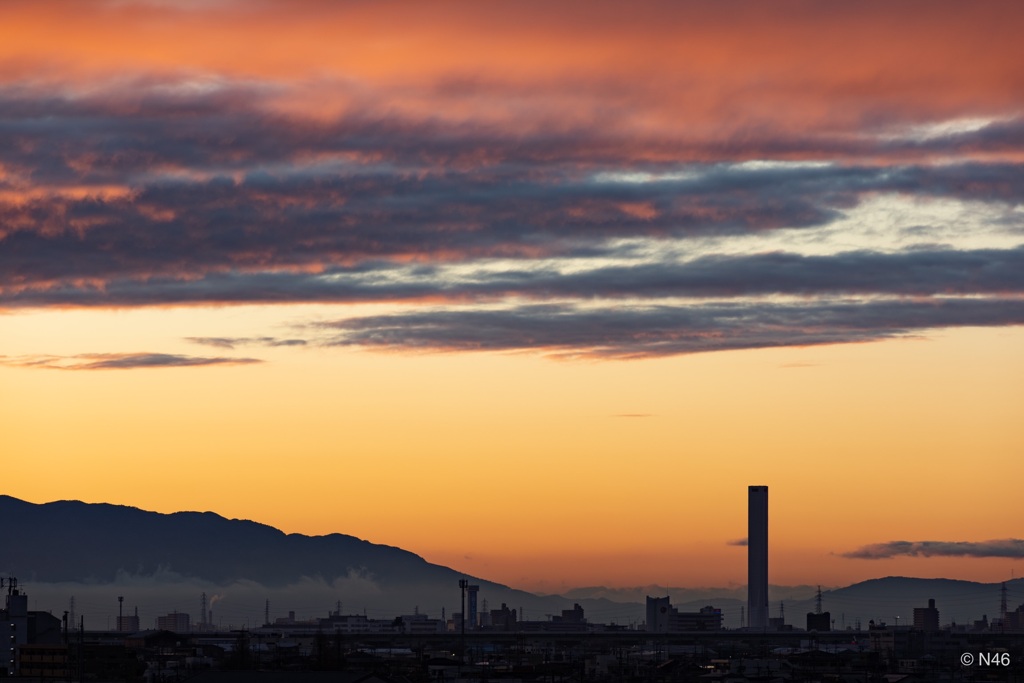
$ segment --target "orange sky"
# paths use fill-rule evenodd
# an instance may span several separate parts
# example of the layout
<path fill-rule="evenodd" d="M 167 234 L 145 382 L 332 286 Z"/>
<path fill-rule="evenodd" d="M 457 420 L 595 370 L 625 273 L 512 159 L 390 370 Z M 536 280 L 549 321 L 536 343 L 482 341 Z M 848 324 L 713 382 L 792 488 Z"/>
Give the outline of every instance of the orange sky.
<path fill-rule="evenodd" d="M 892 574 L 997 581 L 1022 570 L 1022 557 L 897 557 L 877 561 L 842 557 L 859 547 L 899 540 L 978 543 L 1019 537 L 1024 361 L 1021 178 L 1024 75 L 1018 55 L 1019 4 L 642 3 L 540 3 L 6 2 L 0 10 L 0 133 L 13 143 L 0 153 L 0 443 L 7 458 L 6 494 L 37 502 L 70 498 L 163 511 L 202 509 L 309 534 L 348 533 L 516 587 L 546 591 L 581 585 L 722 585 L 743 583 L 746 485 L 771 487 L 772 583 L 837 585 Z"/>
<path fill-rule="evenodd" d="M 416 551 L 431 560 L 528 589 L 587 584 L 713 585 L 744 582 L 745 551 L 726 543 L 745 536 L 745 486 L 758 481 L 770 485 L 773 582 L 841 584 L 888 573 L 998 581 L 1021 563 L 1008 560 L 916 558 L 868 561 L 835 557 L 865 544 L 895 540 L 983 540 L 1013 536 L 1020 435 L 1015 426 L 1023 371 L 1019 330 L 939 332 L 928 340 L 710 354 L 631 362 L 560 362 L 524 355 L 403 355 L 326 351 L 274 352 L 262 366 L 75 372 L 4 368 L 5 451 L 20 454 L 9 463 L 7 493 L 37 502 L 65 498 L 121 503 L 162 511 L 207 509 L 308 534 L 342 532 Z M 180 324 L 219 331 L 279 316 L 276 310 L 201 313 L 180 309 L 156 312 L 19 313 L 0 319 L 6 344 L 55 353 L 108 346 L 112 331 L 126 348 L 169 344 Z"/>

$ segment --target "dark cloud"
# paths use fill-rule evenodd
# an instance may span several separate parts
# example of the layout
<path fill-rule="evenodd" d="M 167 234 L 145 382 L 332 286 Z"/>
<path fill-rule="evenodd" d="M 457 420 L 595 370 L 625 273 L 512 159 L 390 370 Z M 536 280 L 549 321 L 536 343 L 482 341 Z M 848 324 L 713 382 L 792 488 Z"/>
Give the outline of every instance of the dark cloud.
<path fill-rule="evenodd" d="M 67 370 L 94 370 L 205 366 L 214 365 L 234 365 L 258 363 L 262 360 L 251 358 L 204 357 L 159 353 L 110 353 L 108 354 L 83 354 L 72 356 L 39 356 L 5 359 L 3 363 L 11 366 Z"/>
<path fill-rule="evenodd" d="M 607 307 L 595 310 L 560 304 L 521 306 L 503 310 L 434 310 L 347 319 L 322 326 L 325 332 L 335 331 L 328 344 L 371 348 L 437 351 L 506 351 L 532 349 L 558 355 L 625 359 L 739 349 L 800 346 L 875 341 L 938 327 L 1010 325 L 1024 324 L 1024 300 L 943 299 L 926 302 L 903 300 L 816 302 L 804 304 L 773 304 L 758 302 L 681 306 Z"/>
<path fill-rule="evenodd" d="M 13 84 L 0 88 L 0 135 L 14 143 L 0 151 L 0 161 L 29 172 L 39 184 L 117 182 L 136 184 L 156 167 L 203 172 L 285 167 L 324 155 L 341 155 L 352 163 L 387 163 L 393 173 L 426 168 L 528 168 L 534 172 L 549 164 L 588 169 L 763 159 L 823 159 L 844 161 L 885 158 L 904 164 L 957 155 L 1001 154 L 1011 158 L 1024 147 L 1024 119 L 997 121 L 974 130 L 919 136 L 844 130 L 827 131 L 770 126 L 749 129 L 744 135 L 688 135 L 686 127 L 653 135 L 630 123 L 643 109 L 594 107 L 608 88 L 622 88 L 622 82 L 575 82 L 573 90 L 590 89 L 580 104 L 590 109 L 587 116 L 574 121 L 521 107 L 517 120 L 487 121 L 446 120 L 442 115 L 397 114 L 389 92 L 368 93 L 357 84 L 336 80 L 322 85 L 352 98 L 353 107 L 333 120 L 308 120 L 275 113 L 272 100 L 282 94 L 278 86 L 226 83 L 200 91 L 184 82 L 137 78 L 89 95 L 59 95 Z M 439 101 L 436 111 L 444 111 L 443 102 L 519 99 L 545 89 L 565 95 L 561 83 L 532 83 L 528 88 L 508 82 L 489 83 L 459 79 L 426 87 L 421 94 Z"/>
<path fill-rule="evenodd" d="M 527 258 L 572 255 L 610 237 L 733 234 L 785 227 L 822 225 L 839 216 L 838 204 L 853 204 L 853 195 L 832 198 L 831 205 L 800 190 L 732 177 L 752 174 L 715 172 L 715 178 L 684 186 L 678 182 L 641 184 L 603 183 L 584 179 L 495 177 L 486 173 L 441 173 L 426 177 L 367 174 L 325 178 L 290 177 L 276 178 L 250 177 L 239 183 L 222 178 L 200 182 L 151 184 L 124 196 L 46 197 L 0 203 L 2 284 L 55 284 L 80 278 L 103 281 L 120 277 L 147 279 L 156 276 L 194 277 L 217 272 L 308 270 L 388 259 L 452 262 L 484 257 Z"/>
<path fill-rule="evenodd" d="M 916 295 L 1024 292 L 1024 248 L 1003 250 L 923 250 L 892 254 L 858 251 L 825 256 L 805 256 L 788 253 L 769 253 L 750 256 L 708 256 L 684 263 L 663 263 L 601 268 L 564 275 L 529 271 L 498 274 L 478 285 L 461 285 L 461 292 L 467 294 L 512 294 L 541 297 L 726 297 L 772 294 L 806 295 L 843 294 L 887 294 Z"/>
<path fill-rule="evenodd" d="M 0 88 L 0 136 L 10 143 L 0 148 L 0 213 L 0 285 L 5 293 L 45 289 L 52 303 L 76 304 L 74 290 L 130 280 L 138 290 L 164 278 L 192 281 L 223 275 L 295 273 L 354 267 L 381 260 L 452 262 L 494 257 L 527 259 L 592 253 L 610 238 L 741 234 L 787 227 L 811 228 L 828 224 L 865 198 L 882 192 L 1017 204 L 1024 200 L 1024 174 L 1014 162 L 892 165 L 841 163 L 818 167 L 731 163 L 750 158 L 791 159 L 784 149 L 760 149 L 758 141 L 744 138 L 737 148 L 689 154 L 672 140 L 623 137 L 600 122 L 557 127 L 531 126 L 511 132 L 495 125 L 455 125 L 439 120 L 351 113 L 329 122 L 301 121 L 268 111 L 260 87 L 219 88 L 204 93 L 143 83 L 138 95 L 128 88 L 91 97 L 46 96 L 28 88 Z M 1024 120 L 1012 120 L 971 131 L 917 140 L 912 145 L 1018 144 L 1024 136 Z M 629 174 L 648 174 L 646 182 L 628 182 Z M 645 149 L 669 150 L 657 161 Z M 854 154 L 854 158 L 880 153 L 874 148 Z M 804 148 L 797 158 L 816 158 Z"/>
<path fill-rule="evenodd" d="M 727 545 L 734 546 L 746 547 L 749 543 L 747 538 L 736 539 L 727 541 Z"/>
<path fill-rule="evenodd" d="M 702 257 L 684 263 L 661 262 L 561 272 L 550 267 L 469 273 L 453 279 L 436 266 L 410 266 L 379 262 L 307 272 L 282 271 L 224 272 L 189 278 L 152 276 L 143 281 L 121 278 L 103 282 L 79 280 L 34 287 L 19 284 L 0 291 L 0 304 L 8 307 L 65 304 L 81 306 L 123 306 L 183 303 L 360 302 L 415 300 L 483 301 L 519 297 L 540 300 L 560 299 L 669 298 L 719 298 L 774 295 L 824 296 L 878 294 L 923 297 L 942 295 L 1008 295 L 1024 293 L 1024 246 L 1014 249 L 961 251 L 948 248 L 895 253 L 849 252 L 826 256 L 805 256 L 789 253 Z M 296 341 L 254 338 L 242 343 L 287 345 Z M 207 345 L 233 346 L 238 340 L 207 338 Z"/>
<path fill-rule="evenodd" d="M 899 556 L 930 557 L 963 557 L 1024 559 L 1024 539 L 999 539 L 979 542 L 915 541 L 895 541 L 864 546 L 854 551 L 843 553 L 843 557 L 857 559 L 886 559 Z"/>
<path fill-rule="evenodd" d="M 970 130 L 893 135 L 895 119 L 880 114 L 877 129 L 793 131 L 767 125 L 740 136 L 688 136 L 620 122 L 616 107 L 571 120 L 525 109 L 516 121 L 455 121 L 391 106 L 389 92 L 361 93 L 357 83 L 337 83 L 355 104 L 333 119 L 305 120 L 283 114 L 273 106 L 284 94 L 277 86 L 224 84 L 204 89 L 153 77 L 72 97 L 22 85 L 0 91 L 0 308 L 58 306 L 131 306 L 300 302 L 410 302 L 467 306 L 351 319 L 317 330 L 313 339 L 265 337 L 196 337 L 189 340 L 216 348 L 299 345 L 311 341 L 379 348 L 454 350 L 536 349 L 555 354 L 626 358 L 731 349 L 871 341 L 943 326 L 1021 324 L 1024 248 L 956 250 L 939 246 L 893 253 L 857 251 L 815 257 L 783 252 L 657 260 L 616 240 L 641 237 L 682 249 L 689 237 L 730 237 L 793 227 L 813 232 L 878 194 L 986 202 L 1011 231 L 1021 229 L 1013 208 L 1024 201 L 1024 174 L 1011 153 L 1024 148 L 1024 118 L 1007 119 Z M 242 359 L 142 354 L 67 361 L 24 360 L 24 364 L 85 369 L 256 362 Z M 486 99 L 515 85 L 456 77 L 424 86 L 423 96 Z M 592 266 L 578 259 L 597 256 L 629 264 Z M 766 303 L 779 296 L 804 298 L 799 304 Z M 607 85 L 590 82 L 591 96 Z M 495 272 L 494 259 L 512 263 Z M 784 163 L 825 159 L 829 164 Z"/>
<path fill-rule="evenodd" d="M 262 336 L 264 337 L 186 337 L 185 340 L 198 344 L 220 348 L 233 349 L 237 346 L 265 346 L 270 347 L 293 346 L 300 346 L 308 344 L 306 340 L 292 338 L 284 339 Z"/>

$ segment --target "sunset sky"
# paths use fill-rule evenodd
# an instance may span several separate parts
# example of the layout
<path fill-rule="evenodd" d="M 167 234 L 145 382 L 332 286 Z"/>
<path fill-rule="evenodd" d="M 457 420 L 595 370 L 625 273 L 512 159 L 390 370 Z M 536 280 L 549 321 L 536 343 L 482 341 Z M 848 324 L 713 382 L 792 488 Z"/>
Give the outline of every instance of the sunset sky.
<path fill-rule="evenodd" d="M 36 502 L 66 499 L 124 504 L 158 511 L 209 510 L 306 534 L 344 533 L 402 548 L 476 576 L 539 592 L 595 584 L 696 586 L 745 584 L 746 491 L 750 483 L 770 486 L 771 583 L 841 585 L 886 574 L 999 581 L 1024 572 L 1024 67 L 1020 43 L 1024 6 L 1017 2 L 611 2 L 600 0 L 487 2 L 104 0 L 6 1 L 0 5 L 0 440 L 4 494 Z"/>

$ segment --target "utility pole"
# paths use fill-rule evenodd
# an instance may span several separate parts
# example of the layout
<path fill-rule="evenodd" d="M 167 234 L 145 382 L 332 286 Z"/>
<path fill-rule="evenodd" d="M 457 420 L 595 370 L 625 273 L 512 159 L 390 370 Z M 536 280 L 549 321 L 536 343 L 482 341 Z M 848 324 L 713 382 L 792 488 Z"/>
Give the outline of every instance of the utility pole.
<path fill-rule="evenodd" d="M 84 683 L 84 615 L 80 617 L 78 651 L 78 663 L 79 683 Z"/>

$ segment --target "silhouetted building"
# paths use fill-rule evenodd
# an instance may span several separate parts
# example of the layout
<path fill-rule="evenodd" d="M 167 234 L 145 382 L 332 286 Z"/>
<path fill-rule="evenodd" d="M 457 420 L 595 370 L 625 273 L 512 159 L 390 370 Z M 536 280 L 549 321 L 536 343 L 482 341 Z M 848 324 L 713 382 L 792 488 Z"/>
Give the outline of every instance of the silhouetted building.
<path fill-rule="evenodd" d="M 28 611 L 28 597 L 16 588 L 16 579 L 11 579 L 6 598 L 5 609 L 0 610 L 0 672 L 5 672 L 7 676 L 18 675 L 20 670 L 20 659 L 23 648 L 36 645 L 59 645 L 61 641 L 61 620 L 47 612 Z"/>
<path fill-rule="evenodd" d="M 563 609 L 560 615 L 552 615 L 548 621 L 528 621 L 520 620 L 517 625 L 517 629 L 521 632 L 539 632 L 582 633 L 592 630 L 585 617 L 584 610 L 578 603 L 574 603 L 573 609 Z M 597 630 L 605 630 L 605 625 L 597 625 Z"/>
<path fill-rule="evenodd" d="M 713 631 L 722 629 L 722 615 L 721 610 L 710 606 L 702 607 L 698 612 L 674 612 L 670 621 L 670 631 L 674 632 L 687 631 Z"/>
<path fill-rule="evenodd" d="M 191 625 L 190 614 L 174 612 L 165 616 L 157 617 L 156 622 L 156 628 L 159 630 L 171 631 L 177 633 L 186 633 L 191 631 Z"/>
<path fill-rule="evenodd" d="M 768 594 L 768 486 L 749 486 L 748 491 L 748 625 L 753 630 L 766 630 L 768 626 L 769 611 Z"/>
<path fill-rule="evenodd" d="M 356 633 L 385 633 L 396 632 L 394 620 L 378 619 L 370 619 L 365 615 L 361 614 L 353 615 L 341 615 L 334 612 L 329 618 L 319 619 L 316 626 L 326 632 L 331 632 L 343 634 Z"/>
<path fill-rule="evenodd" d="M 1004 620 L 1004 625 L 1007 630 L 1020 630 L 1024 629 L 1024 603 L 1015 610 L 1007 613 Z"/>
<path fill-rule="evenodd" d="M 680 612 L 670 605 L 670 597 L 654 598 L 647 596 L 646 603 L 647 620 L 645 631 L 656 633 L 721 630 L 723 619 L 721 610 L 708 605 L 697 612 Z"/>
<path fill-rule="evenodd" d="M 400 628 L 403 633 L 412 634 L 422 634 L 443 633 L 446 629 L 446 622 L 439 619 L 431 619 L 426 615 L 417 613 L 410 615 L 403 615 L 399 617 Z"/>
<path fill-rule="evenodd" d="M 668 632 L 670 621 L 670 614 L 672 610 L 669 595 L 663 598 L 646 596 L 646 625 L 645 630 L 649 632 L 661 633 Z"/>
<path fill-rule="evenodd" d="M 824 632 L 831 630 L 831 616 L 829 611 L 818 613 L 807 613 L 806 622 L 806 631 L 812 631 Z"/>
<path fill-rule="evenodd" d="M 133 633 L 140 631 L 140 623 L 137 606 L 134 615 L 124 616 L 118 616 L 116 624 L 117 626 L 117 631 Z"/>
<path fill-rule="evenodd" d="M 895 655 L 895 628 L 887 627 L 884 622 L 876 624 L 873 619 L 868 623 L 869 646 L 871 650 L 879 653 L 883 659 L 887 661 L 892 659 Z"/>
<path fill-rule="evenodd" d="M 468 585 L 466 589 L 467 593 L 467 618 L 466 625 L 468 629 L 473 630 L 478 629 L 478 616 L 477 609 L 479 585 Z"/>
<path fill-rule="evenodd" d="M 584 616 L 584 610 L 578 603 L 574 603 L 573 609 L 569 610 L 562 610 L 561 615 L 556 615 L 551 618 L 554 623 L 562 623 L 585 624 L 586 620 Z"/>
<path fill-rule="evenodd" d="M 935 608 L 935 599 L 929 599 L 928 608 L 913 608 L 913 624 L 915 629 L 926 631 L 939 631 L 939 611 Z"/>
<path fill-rule="evenodd" d="M 70 671 L 68 665 L 68 646 L 61 644 L 24 644 L 19 646 L 17 660 L 19 676 L 25 678 L 69 680 Z"/>
<path fill-rule="evenodd" d="M 505 603 L 502 603 L 501 608 L 497 610 L 490 610 L 490 619 L 491 625 L 494 629 L 507 631 L 515 629 L 517 622 L 517 614 L 515 609 L 509 609 Z"/>

